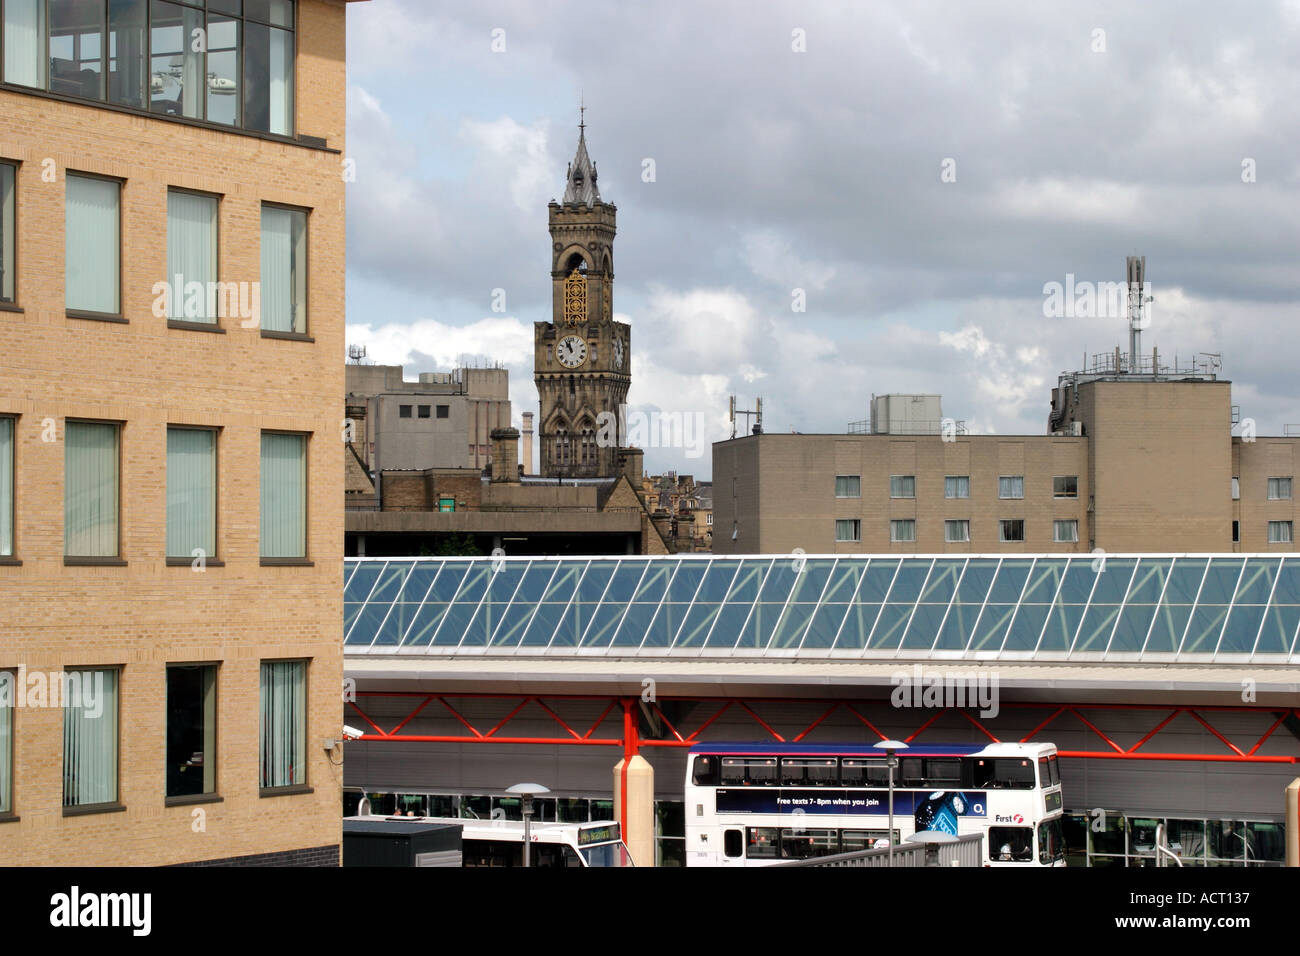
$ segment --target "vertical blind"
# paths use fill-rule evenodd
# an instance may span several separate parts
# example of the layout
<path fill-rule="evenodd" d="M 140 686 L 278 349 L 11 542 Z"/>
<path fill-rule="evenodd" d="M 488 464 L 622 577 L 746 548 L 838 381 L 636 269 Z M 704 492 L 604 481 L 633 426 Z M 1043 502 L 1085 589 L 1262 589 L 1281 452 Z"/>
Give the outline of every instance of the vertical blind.
<path fill-rule="evenodd" d="M 15 204 L 14 199 L 15 167 L 7 163 L 0 163 L 0 301 L 13 302 L 16 294 L 15 273 Z"/>
<path fill-rule="evenodd" d="M 261 557 L 272 558 L 306 557 L 306 438 L 302 435 L 263 433 L 261 441 L 261 506 L 260 525 Z"/>
<path fill-rule="evenodd" d="M 119 499 L 118 426 L 114 424 L 68 421 L 65 428 L 65 554 L 71 556 L 118 556 L 118 509 Z"/>
<path fill-rule="evenodd" d="M 45 87 L 45 0 L 4 0 L 4 78 L 6 82 L 35 87 Z"/>
<path fill-rule="evenodd" d="M 13 466 L 14 462 L 14 419 L 10 417 L 0 417 L 0 556 L 13 556 L 14 488 Z"/>
<path fill-rule="evenodd" d="M 305 784 L 306 697 L 305 662 L 300 661 L 262 663 L 261 668 L 261 786 L 265 788 Z"/>
<path fill-rule="evenodd" d="M 306 333 L 305 257 L 306 215 L 300 211 L 264 206 L 262 210 L 261 229 L 261 290 L 262 328 L 271 331 Z"/>
<path fill-rule="evenodd" d="M 173 284 L 168 318 L 199 322 L 216 323 L 216 297 L 212 290 L 217 277 L 217 198 L 169 190 L 167 239 L 168 259 L 168 281 Z M 200 283 L 193 296 L 186 290 L 189 283 Z"/>
<path fill-rule="evenodd" d="M 119 314 L 119 213 L 120 185 L 115 182 L 68 174 L 66 178 L 65 242 L 66 308 L 114 314 Z"/>
<path fill-rule="evenodd" d="M 195 550 L 200 548 L 205 557 L 216 556 L 216 432 L 208 429 L 167 428 L 167 557 L 192 557 Z"/>
<path fill-rule="evenodd" d="M 77 806 L 117 802 L 118 729 L 118 674 L 116 670 L 68 672 L 64 673 L 64 806 Z M 90 700 L 91 693 L 97 696 L 97 700 Z"/>
<path fill-rule="evenodd" d="M 12 672 L 0 672 L 0 814 L 12 812 L 12 726 L 16 691 L 16 681 Z"/>

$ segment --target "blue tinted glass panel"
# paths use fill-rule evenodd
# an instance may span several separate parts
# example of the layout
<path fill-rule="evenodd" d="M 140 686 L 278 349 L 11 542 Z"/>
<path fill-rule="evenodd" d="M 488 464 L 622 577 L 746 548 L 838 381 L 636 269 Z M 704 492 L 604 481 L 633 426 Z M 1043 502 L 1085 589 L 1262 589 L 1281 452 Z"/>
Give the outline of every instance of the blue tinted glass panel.
<path fill-rule="evenodd" d="M 536 612 L 529 622 L 520 642 L 524 646 L 547 646 L 551 641 L 554 633 L 565 613 L 566 605 L 557 603 L 542 603 L 537 606 Z M 575 642 L 571 639 L 566 646 L 573 646 Z"/>
<path fill-rule="evenodd" d="M 1198 601 L 1199 604 L 1229 604 L 1235 592 L 1244 561 L 1238 559 L 1224 559 L 1216 558 L 1211 560 Z"/>
<path fill-rule="evenodd" d="M 666 648 L 670 646 L 689 606 L 685 603 L 665 603 L 659 605 L 644 634 L 643 646 L 648 647 Z M 632 605 L 634 610 L 642 605 Z M 620 643 L 616 637 L 615 644 Z"/>
<path fill-rule="evenodd" d="M 732 585 L 736 573 L 740 566 L 740 562 L 734 561 L 715 561 L 710 563 L 706 576 L 695 598 L 696 602 L 710 602 L 721 605 Z"/>
<path fill-rule="evenodd" d="M 947 609 L 945 604 L 918 604 L 909 624 L 901 646 L 915 650 L 928 650 L 933 646 Z"/>
<path fill-rule="evenodd" d="M 1279 563 L 1277 559 L 1267 559 L 1253 558 L 1248 560 L 1236 592 L 1234 604 L 1264 604 L 1268 603 L 1277 569 Z"/>
<path fill-rule="evenodd" d="M 958 579 L 961 575 L 965 559 L 953 559 L 939 558 L 934 563 L 933 569 L 925 585 L 920 598 L 922 603 L 945 605 L 950 602 L 956 589 Z"/>
<path fill-rule="evenodd" d="M 1215 651 L 1228 609 L 1226 605 L 1200 604 L 1194 609 L 1184 641 L 1180 651 L 1184 653 L 1210 653 Z"/>
<path fill-rule="evenodd" d="M 1017 559 L 1002 559 L 990 593 L 989 602 L 1001 604 L 1014 604 L 1019 601 L 1030 570 L 1034 562 L 1030 559 Z"/>
<path fill-rule="evenodd" d="M 1233 606 L 1228 616 L 1226 625 L 1219 641 L 1218 650 L 1224 653 L 1249 653 L 1254 650 L 1256 641 L 1265 612 L 1265 607 L 1257 604 L 1239 604 Z"/>
<path fill-rule="evenodd" d="M 547 602 L 564 604 L 571 600 L 575 593 L 585 567 L 585 562 L 566 560 L 558 563 L 557 568 L 546 587 L 542 600 Z M 601 582 L 602 589 L 608 577 Z"/>
<path fill-rule="evenodd" d="M 449 603 L 453 600 L 458 592 L 469 567 L 461 562 L 456 564 L 444 564 L 425 600 L 426 603 L 434 602 Z"/>
<path fill-rule="evenodd" d="M 829 603 L 846 603 L 852 599 L 857 590 L 859 580 L 867 568 L 867 561 L 863 559 L 841 559 L 832 574 L 830 583 L 827 588 L 823 600 Z"/>
<path fill-rule="evenodd" d="M 614 646 L 631 647 L 639 646 L 646 638 L 648 630 L 658 609 L 658 604 L 642 603 L 633 603 L 627 606 L 627 611 L 612 642 Z"/>
<path fill-rule="evenodd" d="M 1110 650 L 1120 652 L 1140 652 L 1157 609 L 1155 604 L 1128 604 L 1121 614 L 1110 643 Z"/>
<path fill-rule="evenodd" d="M 1036 562 L 1024 594 L 1023 603 L 1038 604 L 1049 604 L 1054 600 L 1066 567 L 1066 561 L 1062 559 L 1044 559 Z"/>
<path fill-rule="evenodd" d="M 870 563 L 861 583 L 856 600 L 865 604 L 882 603 L 901 562 L 896 559 L 871 559 Z"/>
<path fill-rule="evenodd" d="M 542 600 L 557 566 L 557 561 L 539 561 L 528 563 L 526 572 L 515 593 L 513 599 L 515 603 L 526 602 L 534 605 Z"/>
<path fill-rule="evenodd" d="M 732 583 L 728 597 L 728 601 L 737 602 L 747 602 L 751 603 L 757 599 L 760 587 L 771 563 L 770 559 L 744 560 Z"/>
<path fill-rule="evenodd" d="M 494 630 L 500 623 L 508 606 L 505 602 L 485 602 L 479 605 L 478 611 L 464 631 L 464 637 L 459 646 L 466 647 L 475 647 L 487 645 Z"/>
<path fill-rule="evenodd" d="M 516 601 L 509 606 L 491 636 L 493 646 L 518 646 L 538 606 L 537 604 Z"/>
<path fill-rule="evenodd" d="M 364 607 L 351 630 L 348 643 L 360 646 L 367 646 L 373 643 L 380 625 L 389 611 L 390 604 L 379 604 L 372 602 Z"/>
<path fill-rule="evenodd" d="M 368 643 L 368 639 L 364 642 L 360 640 L 359 634 L 355 640 L 351 632 L 351 627 L 363 606 L 362 602 L 345 601 L 344 606 L 344 632 L 347 637 L 347 643 Z"/>
<path fill-rule="evenodd" d="M 900 604 L 915 602 L 920 594 L 933 562 L 929 559 L 904 559 L 896 577 L 888 598 L 889 603 Z"/>
<path fill-rule="evenodd" d="M 804 636 L 802 647 L 823 649 L 832 647 L 836 635 L 848 609 L 848 605 L 840 603 L 832 604 L 826 603 L 818 608 Z"/>
<path fill-rule="evenodd" d="M 647 565 L 646 561 L 622 561 L 617 563 L 616 569 L 605 593 L 604 601 L 620 604 L 631 601 Z M 584 593 L 581 599 L 585 601 L 598 599 L 589 597 Z M 586 583 L 584 579 L 582 591 L 586 592 Z"/>
<path fill-rule="evenodd" d="M 1288 558 L 1283 561 L 1283 566 L 1279 574 L 1273 597 L 1273 604 L 1300 604 L 1300 559 L 1294 558 Z"/>
<path fill-rule="evenodd" d="M 798 603 L 816 603 L 821 597 L 835 562 L 827 559 L 806 559 L 802 571 L 798 576 L 794 588 L 792 600 Z"/>
<path fill-rule="evenodd" d="M 592 561 L 583 574 L 577 587 L 576 599 L 585 603 L 597 603 L 602 599 L 619 565 L 609 561 Z M 612 600 L 630 600 L 630 590 L 635 587 L 635 575 L 631 575 L 631 583 L 627 585 L 628 596 L 620 598 L 611 597 Z M 562 597 L 563 593 L 557 593 L 556 598 Z"/>
<path fill-rule="evenodd" d="M 404 644 L 406 646 L 428 646 L 447 611 L 447 604 L 436 604 L 426 603 L 421 606 L 408 630 Z"/>
<path fill-rule="evenodd" d="M 721 602 L 706 602 L 698 600 L 688 614 L 682 628 L 675 641 L 674 646 L 681 647 L 697 647 L 702 646 L 722 607 Z"/>
<path fill-rule="evenodd" d="M 520 562 L 512 562 L 506 564 L 490 575 L 486 601 L 490 603 L 505 603 L 511 600 L 523 577 L 527 564 Z"/>
<path fill-rule="evenodd" d="M 455 646 L 460 643 L 477 611 L 477 604 L 456 602 L 450 605 L 433 640 L 433 646 Z M 480 643 L 486 642 L 484 637 Z"/>
<path fill-rule="evenodd" d="M 1044 604 L 1022 604 L 1013 618 L 1002 650 L 1022 652 L 1035 650 L 1048 613 L 1051 607 Z"/>
<path fill-rule="evenodd" d="M 1096 604 L 1119 604 L 1128 590 L 1137 563 L 1135 559 L 1108 559 L 1105 564 L 1105 571 L 1096 575 L 1096 585 L 1092 592 L 1091 601 Z M 1067 578 L 1067 587 L 1070 582 Z"/>
<path fill-rule="evenodd" d="M 668 584 L 679 562 L 671 561 L 658 561 L 650 564 L 636 589 L 633 599 L 644 603 L 656 603 L 664 598 Z"/>
<path fill-rule="evenodd" d="M 371 603 L 384 602 L 390 602 L 396 599 L 410 567 L 408 563 L 389 562 L 381 574 L 369 599 Z"/>
<path fill-rule="evenodd" d="M 491 570 L 487 564 L 476 564 L 467 568 L 459 589 L 456 594 L 455 603 L 460 604 L 477 604 L 484 596 L 491 578 Z M 441 581 L 435 581 L 435 588 L 441 590 Z"/>
<path fill-rule="evenodd" d="M 1175 652 L 1181 642 L 1191 611 L 1191 606 L 1184 604 L 1163 604 L 1158 607 L 1145 650 L 1147 652 Z M 1171 578 L 1169 587 L 1173 587 L 1173 578 Z M 1174 575 L 1178 575 L 1178 570 L 1175 566 Z"/>
<path fill-rule="evenodd" d="M 628 606 L 621 604 L 612 605 L 607 603 L 598 606 L 586 630 L 582 645 L 584 647 L 602 647 L 609 646 L 621 619 Z"/>
<path fill-rule="evenodd" d="M 420 605 L 412 603 L 397 602 L 391 605 L 391 610 L 376 634 L 375 645 L 397 645 L 401 643 L 407 628 L 415 617 Z"/>
<path fill-rule="evenodd" d="M 1002 649 L 1008 626 L 1016 609 L 1015 604 L 987 604 L 977 623 L 974 639 L 970 647 L 971 650 L 995 651 Z M 1037 641 L 1037 632 L 1033 638 Z M 1047 609 L 1043 607 L 1044 614 Z"/>
<path fill-rule="evenodd" d="M 697 560 L 695 561 L 682 561 L 668 588 L 666 598 L 669 602 L 688 603 L 692 601 L 707 571 L 707 562 Z"/>
<path fill-rule="evenodd" d="M 358 568 L 362 566 L 364 562 L 356 561 L 349 561 L 345 560 L 344 565 L 344 581 L 345 595 L 347 587 L 350 583 L 353 576 Z"/>
<path fill-rule="evenodd" d="M 1078 632 L 1074 647 L 1075 651 L 1106 651 L 1119 613 L 1119 604 L 1101 604 L 1093 603 L 1088 608 Z M 1108 561 L 1107 574 L 1111 571 Z M 1099 589 L 1102 583 L 1098 581 Z"/>
<path fill-rule="evenodd" d="M 712 648 L 728 648 L 736 646 L 741 637 L 751 605 L 746 604 L 728 604 L 724 606 L 707 638 L 706 646 Z M 755 646 L 751 643 L 745 646 Z"/>
<path fill-rule="evenodd" d="M 986 598 L 995 575 L 998 563 L 996 559 L 970 559 L 967 563 L 966 570 L 957 589 L 956 600 L 964 604 L 983 604 Z"/>
<path fill-rule="evenodd" d="M 902 637 L 915 605 L 909 604 L 885 604 L 871 638 L 870 650 L 894 650 L 899 647 Z"/>
<path fill-rule="evenodd" d="M 1274 605 L 1267 611 L 1256 649 L 1256 653 L 1288 653 L 1291 647 L 1300 621 L 1300 605 Z"/>
<path fill-rule="evenodd" d="M 769 644 L 772 635 L 784 611 L 784 606 L 780 604 L 759 602 L 754 607 L 752 622 L 755 626 L 754 638 L 757 642 L 757 646 L 766 648 Z"/>
<path fill-rule="evenodd" d="M 1180 559 L 1176 560 L 1167 585 L 1164 601 L 1169 604 L 1190 604 L 1194 602 L 1203 577 L 1207 563 L 1205 559 Z"/>
<path fill-rule="evenodd" d="M 812 615 L 815 605 L 809 604 L 792 604 L 788 606 L 769 646 L 783 648 L 798 647 L 804 631 Z"/>
<path fill-rule="evenodd" d="M 840 649 L 859 649 L 865 647 L 880 611 L 880 604 L 854 604 L 849 606 L 840 634 L 835 646 Z"/>
<path fill-rule="evenodd" d="M 761 594 L 761 600 L 766 603 L 784 603 L 788 598 L 797 578 L 794 558 L 781 557 L 774 560 L 771 568 L 762 587 Z"/>
<path fill-rule="evenodd" d="M 949 609 L 947 618 L 943 625 L 935 649 L 948 650 L 964 650 L 973 635 L 976 622 L 981 610 L 981 604 L 963 604 L 955 602 Z"/>
<path fill-rule="evenodd" d="M 575 647 L 581 644 L 584 633 L 597 613 L 598 604 L 573 602 L 565 609 L 550 646 L 563 647 Z"/>
<path fill-rule="evenodd" d="M 1038 651 L 1063 651 L 1070 650 L 1084 612 L 1083 604 L 1058 604 L 1053 606 L 1048 618 L 1038 647 Z"/>
<path fill-rule="evenodd" d="M 1093 559 L 1079 559 L 1071 561 L 1060 589 L 1059 602 L 1063 604 L 1086 604 L 1094 586 L 1099 580 L 1112 574 L 1111 567 L 1118 562 L 1109 560 L 1102 566 L 1099 562 L 1095 571 L 1093 567 Z M 1132 562 L 1120 572 L 1124 578 L 1123 582 L 1125 586 L 1132 571 Z"/>
<path fill-rule="evenodd" d="M 1143 558 L 1140 562 L 1135 576 L 1129 590 L 1127 601 L 1131 604 L 1158 604 L 1167 577 L 1173 563 L 1171 559 Z"/>
<path fill-rule="evenodd" d="M 383 567 L 383 562 L 365 562 L 357 565 L 345 588 L 345 601 L 363 602 L 368 598 Z"/>
<path fill-rule="evenodd" d="M 404 602 L 417 604 L 423 601 L 440 568 L 440 563 L 421 563 L 412 563 L 398 599 Z"/>

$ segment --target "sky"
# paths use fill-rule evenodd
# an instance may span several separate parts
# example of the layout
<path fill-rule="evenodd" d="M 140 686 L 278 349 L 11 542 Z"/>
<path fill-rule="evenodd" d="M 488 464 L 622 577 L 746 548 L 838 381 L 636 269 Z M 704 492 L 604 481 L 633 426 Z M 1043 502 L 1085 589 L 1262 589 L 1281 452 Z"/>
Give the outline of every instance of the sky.
<path fill-rule="evenodd" d="M 356 171 L 347 193 L 347 338 L 377 363 L 405 365 L 407 377 L 467 364 L 507 366 L 515 422 L 538 405 L 532 378 L 532 324 L 552 317 L 547 202 L 559 198 L 577 142 L 580 100 L 603 199 L 616 205 L 614 314 L 632 327 L 629 409 L 642 417 L 646 470 L 711 475 L 709 442 L 729 438 L 728 396 L 747 409 L 761 396 L 766 432 L 837 433 L 868 417 L 873 393 L 941 393 L 944 413 L 978 434 L 1043 434 L 1056 376 L 1129 341 L 1126 317 L 1106 307 L 1055 309 L 1052 283 L 1077 290 L 1125 280 L 1125 256 L 1144 254 L 1150 296 L 1141 346 L 1184 364 L 1211 352 L 1261 437 L 1300 421 L 1297 329 L 1300 301 L 1300 0 L 1229 7 L 1212 2 L 1054 4 L 929 2 L 676 2 L 636 4 L 528 0 L 466 3 L 374 0 L 348 7 L 348 153 Z"/>

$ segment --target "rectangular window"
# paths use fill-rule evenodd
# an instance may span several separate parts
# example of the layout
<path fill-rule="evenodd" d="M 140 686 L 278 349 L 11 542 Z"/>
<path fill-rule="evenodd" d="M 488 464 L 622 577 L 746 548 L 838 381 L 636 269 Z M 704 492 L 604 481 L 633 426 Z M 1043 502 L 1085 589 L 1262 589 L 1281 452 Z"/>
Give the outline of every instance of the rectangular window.
<path fill-rule="evenodd" d="M 1269 543 L 1290 543 L 1292 540 L 1292 521 L 1270 521 L 1268 524 L 1268 539 Z"/>
<path fill-rule="evenodd" d="M 1057 476 L 1053 478 L 1053 496 L 1056 498 L 1078 498 L 1078 480 L 1077 476 Z"/>
<path fill-rule="evenodd" d="M 79 807 L 116 804 L 118 800 L 118 708 L 119 670 L 115 669 L 69 670 L 63 673 L 64 730 L 63 751 L 63 807 Z"/>
<path fill-rule="evenodd" d="M 175 664 L 167 667 L 166 797 L 181 797 L 216 794 L 216 767 L 217 665 Z"/>
<path fill-rule="evenodd" d="M 116 557 L 119 553 L 119 426 L 114 423 L 67 421 L 65 425 L 65 555 L 72 557 Z"/>
<path fill-rule="evenodd" d="M 945 520 L 945 542 L 952 543 L 969 542 L 970 538 L 969 525 L 969 520 Z"/>
<path fill-rule="evenodd" d="M 431 417 L 431 406 L 427 405 L 420 405 L 418 408 L 418 417 L 422 419 L 427 419 Z"/>
<path fill-rule="evenodd" d="M 1024 542 L 1024 521 L 1020 519 L 1000 520 L 1000 541 L 1005 542 Z"/>
<path fill-rule="evenodd" d="M 1239 480 L 1238 476 L 1231 479 L 1231 494 L 1232 500 L 1240 500 Z"/>
<path fill-rule="evenodd" d="M 260 684 L 260 787 L 264 789 L 306 785 L 306 661 L 262 662 Z"/>
<path fill-rule="evenodd" d="M 451 497 L 441 497 L 439 500 L 439 506 L 438 510 L 441 512 L 455 512 L 455 499 Z"/>
<path fill-rule="evenodd" d="M 245 22 L 244 96 L 244 128 L 283 135 L 292 135 L 294 126 L 294 39 L 291 30 L 276 27 L 293 27 L 292 7 L 287 0 L 247 0 L 244 11 L 249 19 Z M 275 25 L 271 26 L 252 21 L 254 17 Z"/>
<path fill-rule="evenodd" d="M 46 0 L 5 0 L 3 32 L 4 38 L 4 82 L 39 88 L 45 88 L 46 40 L 45 14 Z"/>
<path fill-rule="evenodd" d="M 0 416 L 0 557 L 12 557 L 14 553 L 14 531 L 15 509 L 14 480 L 14 451 L 15 421 L 13 417 Z"/>
<path fill-rule="evenodd" d="M 1268 480 L 1268 498 L 1272 500 L 1291 499 L 1291 483 L 1292 479 L 1289 477 L 1270 477 Z"/>
<path fill-rule="evenodd" d="M 965 499 L 969 498 L 969 476 L 945 476 L 945 498 L 950 499 Z"/>
<path fill-rule="evenodd" d="M 167 278 L 171 284 L 168 319 L 210 324 L 215 324 L 218 316 L 217 290 L 218 197 L 169 189 L 167 236 L 168 268 Z"/>
<path fill-rule="evenodd" d="M 69 173 L 66 177 L 65 231 L 65 303 L 67 309 L 120 316 L 120 198 L 121 186 L 119 182 Z"/>
<path fill-rule="evenodd" d="M 148 61 L 146 36 L 148 9 L 148 0 L 110 0 L 108 14 L 108 84 L 107 97 L 111 102 L 138 109 L 148 109 L 149 76 L 146 67 Z"/>
<path fill-rule="evenodd" d="M 860 476 L 836 476 L 835 481 L 835 496 L 839 498 L 859 498 L 861 494 Z"/>
<path fill-rule="evenodd" d="M 1056 520 L 1054 523 L 1054 542 L 1073 543 L 1078 541 L 1078 520 Z"/>
<path fill-rule="evenodd" d="M 307 213 L 303 210 L 263 205 L 261 217 L 261 280 L 260 296 L 263 330 L 302 334 L 307 334 Z"/>
<path fill-rule="evenodd" d="M 1021 499 L 1024 497 L 1023 492 L 1023 476 L 1003 476 L 999 478 L 999 497 L 1003 499 Z"/>
<path fill-rule="evenodd" d="M 105 4 L 100 0 L 49 0 L 49 89 L 53 92 L 92 99 L 103 99 L 102 57 L 103 53 Z"/>
<path fill-rule="evenodd" d="M 840 519 L 835 522 L 836 542 L 855 542 L 860 541 L 860 525 L 861 523 L 859 519 Z"/>
<path fill-rule="evenodd" d="M 436 405 L 436 417 L 439 419 L 447 419 L 449 416 L 449 405 Z"/>
<path fill-rule="evenodd" d="M 201 119 L 205 100 L 206 74 L 202 44 L 192 43 L 192 37 L 204 35 L 204 12 L 159 0 L 153 0 L 151 7 L 151 110 L 169 115 Z"/>
<path fill-rule="evenodd" d="M 261 440 L 261 507 L 260 526 L 262 558 L 306 558 L 306 446 L 306 435 L 263 432 Z"/>
<path fill-rule="evenodd" d="M 1235 543 L 1239 542 L 1239 520 L 1232 520 L 1232 541 Z"/>
<path fill-rule="evenodd" d="M 890 494 L 891 498 L 915 498 L 915 476 L 891 476 L 890 481 Z"/>
<path fill-rule="evenodd" d="M 8 163 L 0 163 L 0 302 L 13 303 L 16 299 L 16 217 L 15 194 L 16 167 Z"/>
<path fill-rule="evenodd" d="M 216 430 L 168 426 L 167 431 L 167 466 L 166 477 L 167 513 L 166 556 L 176 558 L 215 558 L 217 554 L 216 528 L 217 481 Z"/>
<path fill-rule="evenodd" d="M 399 418 L 411 418 L 413 406 L 409 405 L 399 405 Z"/>
<path fill-rule="evenodd" d="M 916 533 L 916 523 L 914 519 L 891 520 L 891 542 L 914 542 Z"/>
<path fill-rule="evenodd" d="M 17 692 L 15 675 L 10 671 L 0 671 L 0 816 L 11 814 L 13 810 L 12 802 L 13 742 L 13 721 L 15 698 Z"/>

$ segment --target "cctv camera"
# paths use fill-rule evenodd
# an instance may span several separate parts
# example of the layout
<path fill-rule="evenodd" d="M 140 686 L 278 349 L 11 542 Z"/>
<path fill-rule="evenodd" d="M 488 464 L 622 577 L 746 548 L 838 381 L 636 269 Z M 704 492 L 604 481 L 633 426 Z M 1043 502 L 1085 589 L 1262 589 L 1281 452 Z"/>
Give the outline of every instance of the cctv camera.
<path fill-rule="evenodd" d="M 364 735 L 365 731 L 354 728 L 348 725 L 344 725 L 343 730 L 343 734 L 344 740 L 353 739 L 357 739 Z"/>

